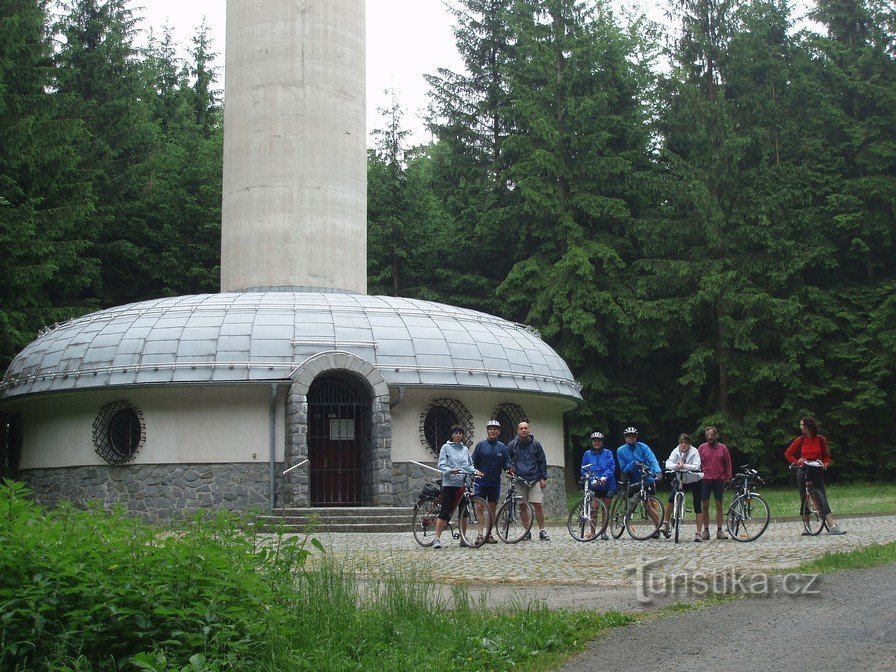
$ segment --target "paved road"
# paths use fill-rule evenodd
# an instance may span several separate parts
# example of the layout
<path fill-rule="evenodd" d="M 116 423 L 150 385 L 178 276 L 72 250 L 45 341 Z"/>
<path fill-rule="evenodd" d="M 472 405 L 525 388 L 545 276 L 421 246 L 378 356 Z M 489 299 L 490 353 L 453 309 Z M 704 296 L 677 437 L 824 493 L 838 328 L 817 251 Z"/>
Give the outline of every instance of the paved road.
<path fill-rule="evenodd" d="M 892 672 L 896 667 L 896 611 L 893 588 L 896 583 L 896 563 L 877 568 L 823 575 L 811 587 L 812 595 L 788 595 L 779 583 L 777 594 L 727 603 L 612 630 L 591 642 L 587 650 L 556 672 L 606 672 L 610 670 L 713 672 L 720 670 L 746 670 L 753 672 L 788 670 L 810 670 L 814 672 Z"/>
<path fill-rule="evenodd" d="M 440 550 L 420 548 L 409 532 L 376 535 L 322 534 L 318 536 L 332 554 L 348 557 L 362 577 L 374 580 L 385 572 L 400 572 L 438 577 L 450 596 L 450 584 L 466 584 L 475 595 L 485 593 L 490 601 L 541 602 L 552 608 L 579 608 L 586 606 L 601 610 L 616 609 L 626 611 L 652 609 L 666 602 L 686 600 L 700 590 L 697 578 L 721 587 L 722 592 L 743 591 L 743 577 L 759 572 L 779 572 L 830 552 L 845 552 L 876 543 L 896 542 L 896 515 L 842 520 L 848 534 L 841 536 L 802 537 L 799 522 L 772 523 L 760 540 L 748 543 L 715 540 L 699 543 L 688 540 L 677 545 L 668 540 L 637 542 L 625 536 L 619 540 L 580 543 L 573 541 L 564 527 L 550 526 L 551 542 L 530 541 L 514 545 L 486 545 L 478 549 L 460 548 L 455 540 Z"/>

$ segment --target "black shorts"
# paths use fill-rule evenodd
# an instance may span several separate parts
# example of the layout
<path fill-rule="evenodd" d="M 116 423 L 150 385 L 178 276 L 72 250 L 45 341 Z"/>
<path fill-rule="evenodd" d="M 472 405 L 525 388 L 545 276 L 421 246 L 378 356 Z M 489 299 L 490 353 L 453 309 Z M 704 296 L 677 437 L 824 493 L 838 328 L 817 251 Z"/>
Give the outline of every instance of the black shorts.
<path fill-rule="evenodd" d="M 501 485 L 489 485 L 476 483 L 475 487 L 476 495 L 481 497 L 488 502 L 499 502 L 500 494 Z"/>
<path fill-rule="evenodd" d="M 689 491 L 692 493 L 693 508 L 695 513 L 702 513 L 702 481 L 697 481 L 682 486 L 682 491 L 686 493 Z M 668 500 L 670 504 L 674 502 L 674 489 L 670 494 Z"/>
<path fill-rule="evenodd" d="M 702 482 L 702 501 L 708 501 L 710 497 L 710 494 L 713 494 L 716 501 L 721 502 L 723 499 L 725 481 L 722 479 L 710 480 L 704 479 Z"/>

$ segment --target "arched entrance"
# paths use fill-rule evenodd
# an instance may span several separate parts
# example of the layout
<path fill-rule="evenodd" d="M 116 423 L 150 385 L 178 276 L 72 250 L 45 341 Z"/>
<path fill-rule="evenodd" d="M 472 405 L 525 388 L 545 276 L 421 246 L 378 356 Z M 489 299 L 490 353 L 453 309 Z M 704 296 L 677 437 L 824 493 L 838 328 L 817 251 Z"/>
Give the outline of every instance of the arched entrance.
<path fill-rule="evenodd" d="M 362 383 L 349 373 L 332 372 L 320 376 L 313 381 L 307 393 L 308 413 L 308 456 L 310 460 L 310 502 L 312 506 L 356 506 L 364 504 L 365 480 L 369 480 L 371 463 L 370 432 L 371 409 L 369 396 Z"/>

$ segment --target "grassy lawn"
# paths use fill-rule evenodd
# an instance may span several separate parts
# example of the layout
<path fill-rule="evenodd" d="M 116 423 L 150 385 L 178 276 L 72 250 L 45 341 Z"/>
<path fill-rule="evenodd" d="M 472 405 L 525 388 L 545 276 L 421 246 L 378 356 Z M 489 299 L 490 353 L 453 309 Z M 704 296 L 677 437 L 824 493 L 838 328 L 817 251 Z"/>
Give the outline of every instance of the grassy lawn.
<path fill-rule="evenodd" d="M 869 513 L 880 514 L 896 514 L 896 483 L 835 483 L 826 486 L 831 508 L 835 516 Z M 799 497 L 795 484 L 759 487 L 758 492 L 768 501 L 773 518 L 798 516 L 799 510 Z M 580 501 L 581 491 L 567 493 L 567 510 Z M 668 496 L 668 486 L 663 485 L 657 496 L 664 502 Z M 725 506 L 729 505 L 732 495 L 731 490 L 725 492 Z"/>

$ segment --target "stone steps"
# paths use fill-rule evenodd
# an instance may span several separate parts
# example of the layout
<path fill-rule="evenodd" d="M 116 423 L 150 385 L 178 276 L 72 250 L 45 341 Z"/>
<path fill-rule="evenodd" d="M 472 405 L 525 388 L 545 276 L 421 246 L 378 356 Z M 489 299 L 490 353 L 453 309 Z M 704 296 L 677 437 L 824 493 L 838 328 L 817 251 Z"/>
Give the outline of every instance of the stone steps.
<path fill-rule="evenodd" d="M 265 515 L 258 518 L 258 526 L 265 531 L 307 532 L 351 532 L 364 533 L 405 532 L 410 531 L 413 507 L 318 507 L 316 508 L 298 508 L 276 509 L 273 515 Z"/>

